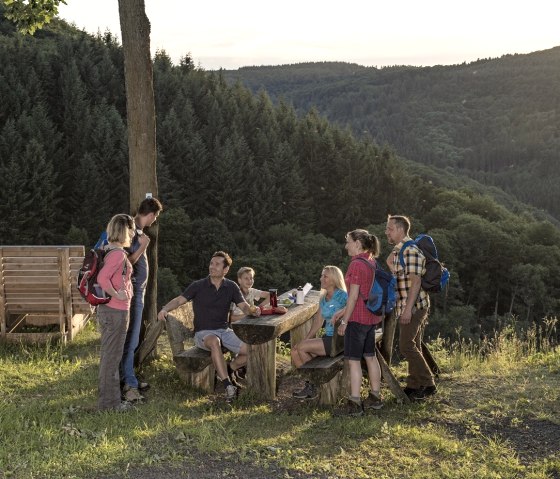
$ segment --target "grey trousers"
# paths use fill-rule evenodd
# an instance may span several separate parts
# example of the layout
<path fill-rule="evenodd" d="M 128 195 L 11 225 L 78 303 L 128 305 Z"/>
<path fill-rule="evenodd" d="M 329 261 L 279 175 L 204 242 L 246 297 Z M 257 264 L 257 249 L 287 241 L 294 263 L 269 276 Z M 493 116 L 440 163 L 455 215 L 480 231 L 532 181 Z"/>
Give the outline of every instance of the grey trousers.
<path fill-rule="evenodd" d="M 129 319 L 129 311 L 116 309 L 103 305 L 99 305 L 97 309 L 97 319 L 99 330 L 101 334 L 100 362 L 99 373 L 99 388 L 98 409 L 103 410 L 112 409 L 120 405 L 121 400 L 119 366 L 122 357 Z"/>

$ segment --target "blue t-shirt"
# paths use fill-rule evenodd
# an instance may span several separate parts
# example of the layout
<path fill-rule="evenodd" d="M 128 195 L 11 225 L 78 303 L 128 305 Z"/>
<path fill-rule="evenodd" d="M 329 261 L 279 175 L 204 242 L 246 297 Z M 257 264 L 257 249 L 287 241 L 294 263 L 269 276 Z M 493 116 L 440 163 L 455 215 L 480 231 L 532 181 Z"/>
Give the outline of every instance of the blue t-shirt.
<path fill-rule="evenodd" d="M 347 302 L 348 294 L 344 291 L 340 289 L 336 289 L 331 299 L 328 302 L 325 297 L 321 298 L 319 306 L 323 317 L 325 321 L 325 336 L 333 337 L 334 331 L 334 327 L 330 322 L 335 312 L 345 307 Z"/>

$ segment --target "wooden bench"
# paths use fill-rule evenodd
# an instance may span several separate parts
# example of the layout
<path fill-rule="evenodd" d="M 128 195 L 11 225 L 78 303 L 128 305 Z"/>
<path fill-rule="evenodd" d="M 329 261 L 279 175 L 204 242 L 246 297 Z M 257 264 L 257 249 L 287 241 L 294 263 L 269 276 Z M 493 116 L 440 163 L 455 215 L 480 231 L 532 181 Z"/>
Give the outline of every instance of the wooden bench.
<path fill-rule="evenodd" d="M 84 326 L 92 313 L 92 307 L 82 299 L 75 285 L 78 271 L 83 262 L 84 246 L 0 246 L 0 334 L 2 339 L 13 341 L 41 341 L 52 339 L 72 340 Z"/>
<path fill-rule="evenodd" d="M 326 357 L 316 357 L 301 366 L 298 371 L 302 376 L 314 384 L 319 386 L 318 404 L 323 405 L 334 405 L 346 394 L 349 388 L 349 378 L 343 355 L 343 337 L 338 335 L 335 328 L 335 332 L 332 339 L 332 346 L 331 355 Z M 378 346 L 381 342 L 383 338 L 383 329 L 379 328 L 376 332 L 376 354 L 380 365 L 382 377 L 398 401 L 406 403 L 411 402 L 402 389 L 398 381 L 393 374 L 387 362 L 381 353 Z M 364 360 L 361 367 L 366 368 Z"/>
<path fill-rule="evenodd" d="M 215 387 L 215 369 L 212 362 L 210 352 L 199 348 L 195 346 L 185 349 L 185 341 L 189 338 L 194 337 L 194 329 L 193 325 L 194 317 L 191 303 L 189 302 L 174 311 L 174 314 L 168 313 L 166 320 L 166 327 L 172 353 L 177 372 L 180 378 L 186 385 L 203 390 L 207 392 L 213 392 Z"/>

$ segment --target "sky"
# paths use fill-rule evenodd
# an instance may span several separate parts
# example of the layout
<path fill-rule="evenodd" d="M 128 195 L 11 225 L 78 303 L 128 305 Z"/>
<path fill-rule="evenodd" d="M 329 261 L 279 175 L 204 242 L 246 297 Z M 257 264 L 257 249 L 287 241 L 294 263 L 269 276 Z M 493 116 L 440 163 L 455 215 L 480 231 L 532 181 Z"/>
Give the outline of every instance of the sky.
<path fill-rule="evenodd" d="M 560 29 L 558 25 L 560 3 L 555 0 L 423 0 L 383 0 L 285 0 L 278 2 L 247 0 L 229 1 L 221 0 L 189 2 L 185 0 L 145 0 L 146 12 L 151 24 L 151 51 L 165 50 L 175 64 L 188 53 L 195 64 L 207 70 L 234 69 L 244 66 L 289 64 L 314 61 L 343 61 L 368 66 L 407 65 L 427 66 L 455 64 L 516 53 L 528 53 L 560 46 Z M 120 39 L 120 29 L 117 0 L 67 0 L 67 5 L 60 5 L 59 16 L 80 28 L 92 33 L 110 31 Z"/>

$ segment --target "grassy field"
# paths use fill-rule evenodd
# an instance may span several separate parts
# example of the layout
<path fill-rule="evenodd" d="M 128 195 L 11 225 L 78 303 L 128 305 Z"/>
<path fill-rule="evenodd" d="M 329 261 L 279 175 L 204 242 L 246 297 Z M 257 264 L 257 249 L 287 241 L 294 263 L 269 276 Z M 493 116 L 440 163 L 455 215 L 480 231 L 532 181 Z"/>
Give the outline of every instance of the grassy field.
<path fill-rule="evenodd" d="M 224 408 L 221 394 L 209 396 L 185 389 L 178 379 L 163 335 L 159 358 L 144 369 L 143 375 L 152 385 L 147 402 L 127 413 L 91 413 L 97 398 L 98 336 L 91 323 L 72 344 L 33 346 L 0 344 L 0 478 L 166 478 L 174 477 L 397 478 L 560 478 L 560 351 L 545 344 L 538 353 L 533 340 L 506 331 L 482 349 L 466 343 L 431 343 L 443 372 L 438 383 L 439 395 L 423 403 L 406 406 L 398 405 L 388 390 L 383 390 L 387 405 L 380 412 L 360 418 L 333 418 L 331 412 L 291 398 L 287 392 L 274 402 L 258 402 L 242 396 L 233 409 Z M 398 376 L 404 376 L 405 363 L 395 367 Z M 290 373 L 283 381 L 296 380 Z"/>

